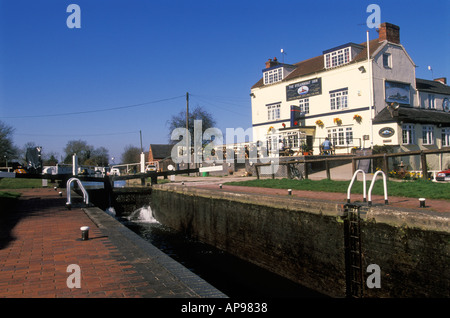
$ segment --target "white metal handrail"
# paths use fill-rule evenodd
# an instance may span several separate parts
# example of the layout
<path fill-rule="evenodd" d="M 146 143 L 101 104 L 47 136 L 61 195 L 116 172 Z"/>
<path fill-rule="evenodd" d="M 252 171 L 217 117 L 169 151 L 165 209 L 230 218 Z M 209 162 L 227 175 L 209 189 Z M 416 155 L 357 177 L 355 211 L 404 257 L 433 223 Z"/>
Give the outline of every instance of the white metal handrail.
<path fill-rule="evenodd" d="M 374 174 L 374 175 L 372 179 L 371 186 L 370 184 L 368 195 L 368 205 L 370 206 L 372 205 L 371 196 L 371 192 L 376 179 L 376 176 L 380 173 L 381 173 L 383 177 L 384 193 L 385 204 L 388 204 L 387 189 L 386 176 L 384 172 L 380 170 Z"/>
<path fill-rule="evenodd" d="M 71 184 L 74 180 L 75 181 L 77 182 L 83 194 L 83 199 L 84 203 L 88 205 L 89 203 L 89 196 L 87 192 L 81 182 L 78 178 L 70 178 L 67 182 L 66 188 L 67 190 L 67 201 L 66 205 L 71 205 L 71 192 L 70 190 Z"/>
<path fill-rule="evenodd" d="M 358 173 L 362 172 L 363 174 L 363 202 L 366 202 L 366 178 L 365 173 L 363 170 L 359 169 L 357 170 L 356 170 L 349 185 L 347 192 L 347 203 L 350 203 L 350 196 L 351 188 L 356 178 Z"/>

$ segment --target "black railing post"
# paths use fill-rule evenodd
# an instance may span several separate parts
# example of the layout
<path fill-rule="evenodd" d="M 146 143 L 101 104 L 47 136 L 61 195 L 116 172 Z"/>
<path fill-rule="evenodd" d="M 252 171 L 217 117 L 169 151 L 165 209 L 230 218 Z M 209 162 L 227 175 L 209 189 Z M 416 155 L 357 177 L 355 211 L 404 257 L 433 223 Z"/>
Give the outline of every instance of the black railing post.
<path fill-rule="evenodd" d="M 329 180 L 331 179 L 330 172 L 329 163 L 328 158 L 325 159 L 326 173 L 327 179 Z"/>
<path fill-rule="evenodd" d="M 422 174 L 422 179 L 427 180 L 428 178 L 428 172 L 427 165 L 426 154 L 422 151 L 421 150 L 420 156 L 421 156 Z"/>

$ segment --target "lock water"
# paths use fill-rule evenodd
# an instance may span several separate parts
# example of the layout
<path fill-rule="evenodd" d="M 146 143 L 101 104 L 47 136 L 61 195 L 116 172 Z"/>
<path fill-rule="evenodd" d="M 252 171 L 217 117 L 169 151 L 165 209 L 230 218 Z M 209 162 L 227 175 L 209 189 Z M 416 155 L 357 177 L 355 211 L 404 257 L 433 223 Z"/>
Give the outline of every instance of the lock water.
<path fill-rule="evenodd" d="M 270 272 L 214 247 L 192 239 L 158 222 L 153 216 L 150 207 L 143 207 L 133 212 L 127 217 L 118 218 L 120 222 L 175 260 L 230 297 L 258 297 L 281 298 L 289 297 L 300 298 L 321 298 L 326 296 Z M 115 213 L 107 210 L 108 213 Z"/>

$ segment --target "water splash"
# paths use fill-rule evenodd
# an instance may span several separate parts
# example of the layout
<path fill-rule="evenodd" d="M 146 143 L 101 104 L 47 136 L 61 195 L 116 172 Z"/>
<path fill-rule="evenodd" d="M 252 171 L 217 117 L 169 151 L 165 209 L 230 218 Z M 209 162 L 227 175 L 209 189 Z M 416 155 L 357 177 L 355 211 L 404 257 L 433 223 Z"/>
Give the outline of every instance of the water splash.
<path fill-rule="evenodd" d="M 106 209 L 105 212 L 110 215 L 114 217 L 116 216 L 116 212 L 114 208 L 112 207 L 110 207 Z"/>
<path fill-rule="evenodd" d="M 130 221 L 136 222 L 151 223 L 160 223 L 153 217 L 153 212 L 150 206 L 144 206 L 132 212 L 127 218 Z"/>

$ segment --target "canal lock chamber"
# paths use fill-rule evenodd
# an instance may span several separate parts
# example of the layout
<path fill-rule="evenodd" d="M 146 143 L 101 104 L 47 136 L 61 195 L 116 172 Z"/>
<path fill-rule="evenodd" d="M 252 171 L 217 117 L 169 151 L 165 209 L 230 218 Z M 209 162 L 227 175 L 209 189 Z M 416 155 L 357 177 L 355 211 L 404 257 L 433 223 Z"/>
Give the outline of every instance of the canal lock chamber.
<path fill-rule="evenodd" d="M 297 199 L 294 209 L 283 197 L 278 199 L 247 196 L 240 194 L 213 194 L 209 191 L 166 184 L 154 185 L 151 189 L 127 190 L 129 199 L 119 201 L 131 203 L 142 200 L 151 207 L 153 216 L 173 235 L 201 245 L 197 250 L 206 255 L 217 253 L 207 249 L 214 246 L 219 253 L 233 256 L 235 260 L 219 261 L 229 272 L 246 272 L 238 268 L 233 268 L 233 263 L 242 260 L 255 266 L 250 272 L 262 269 L 285 279 L 296 286 L 303 286 L 315 296 L 348 297 L 449 297 L 450 274 L 448 265 L 450 261 L 450 241 L 449 218 L 422 210 L 406 211 L 387 206 L 363 207 L 359 212 L 361 275 L 358 283 L 361 289 L 355 286 L 350 294 L 348 263 L 350 265 L 347 232 L 349 219 L 344 204 L 340 204 Z M 372 264 L 377 264 L 381 270 L 381 288 L 367 288 L 366 280 L 370 274 L 366 270 Z M 301 297 L 302 293 L 279 291 L 279 297 Z M 146 231 L 139 222 L 133 222 L 134 231 Z M 201 258 L 200 263 L 209 267 L 210 260 Z M 188 256 L 194 255 L 195 248 L 190 250 L 183 248 Z M 172 251 L 164 252 L 175 259 Z M 250 296 L 253 291 L 247 291 L 243 296 Z M 253 286 L 259 286 L 257 277 Z M 136 211 L 133 207 L 127 211 Z"/>
<path fill-rule="evenodd" d="M 101 209 L 115 218 L 131 230 L 194 273 L 202 278 L 230 297 L 259 297 L 282 298 L 292 297 L 305 298 L 322 298 L 327 296 L 297 283 L 289 279 L 214 246 L 201 241 L 185 232 L 160 223 L 155 216 L 151 206 L 151 191 L 139 189 L 123 191 L 123 189 L 115 189 L 114 202 L 119 202 L 118 208 L 101 206 Z M 101 191 L 96 190 L 97 194 L 92 197 L 101 197 Z M 92 199 L 98 202 L 102 200 Z M 139 208 L 139 204 L 145 204 Z"/>
<path fill-rule="evenodd" d="M 245 260 L 325 295 L 333 297 L 449 297 L 450 271 L 448 266 L 450 259 L 450 218 L 430 211 L 397 209 L 388 205 L 370 207 L 360 204 L 351 205 L 283 196 L 234 193 L 174 185 L 154 185 L 151 205 L 158 220 L 171 227 Z M 379 268 L 380 288 L 373 288 L 367 281 L 372 273 L 367 271 L 375 266 Z M 359 269 L 349 270 L 353 265 Z"/>

